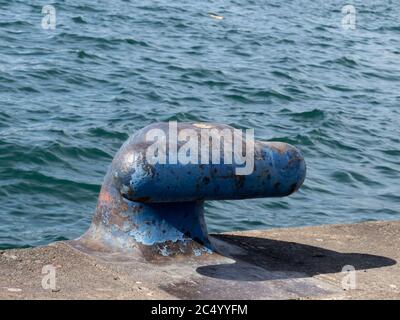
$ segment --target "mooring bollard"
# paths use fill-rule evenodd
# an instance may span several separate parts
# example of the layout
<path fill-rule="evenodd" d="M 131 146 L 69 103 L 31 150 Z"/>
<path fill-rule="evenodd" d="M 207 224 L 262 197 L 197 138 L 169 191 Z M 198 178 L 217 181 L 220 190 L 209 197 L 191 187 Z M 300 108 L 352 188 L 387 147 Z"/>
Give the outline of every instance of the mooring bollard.
<path fill-rule="evenodd" d="M 158 123 L 145 127 L 129 138 L 116 155 L 108 171 L 101 189 L 95 214 L 91 227 L 83 236 L 75 241 L 75 247 L 90 247 L 93 251 L 97 249 L 137 254 L 149 260 L 160 257 L 182 255 L 199 256 L 212 253 L 214 249 L 209 237 L 204 218 L 204 200 L 237 199 L 286 196 L 296 191 L 304 182 L 306 169 L 304 160 L 299 150 L 289 144 L 278 142 L 265 142 L 243 139 L 241 132 L 227 125 L 207 123 L 176 123 Z M 245 174 L 237 173 L 247 165 Z"/>

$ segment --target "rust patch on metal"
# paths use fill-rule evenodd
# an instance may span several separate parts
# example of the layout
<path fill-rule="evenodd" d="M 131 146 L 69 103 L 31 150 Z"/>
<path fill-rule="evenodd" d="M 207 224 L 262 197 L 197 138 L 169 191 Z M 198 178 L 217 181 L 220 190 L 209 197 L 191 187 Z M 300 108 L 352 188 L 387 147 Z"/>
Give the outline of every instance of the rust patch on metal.
<path fill-rule="evenodd" d="M 113 198 L 108 191 L 102 190 L 101 191 L 99 195 L 98 201 L 104 204 L 111 204 L 113 202 Z"/>
<path fill-rule="evenodd" d="M 267 144 L 270 148 L 275 150 L 276 151 L 281 154 L 285 153 L 288 149 L 289 145 L 285 143 L 279 142 L 268 142 Z"/>

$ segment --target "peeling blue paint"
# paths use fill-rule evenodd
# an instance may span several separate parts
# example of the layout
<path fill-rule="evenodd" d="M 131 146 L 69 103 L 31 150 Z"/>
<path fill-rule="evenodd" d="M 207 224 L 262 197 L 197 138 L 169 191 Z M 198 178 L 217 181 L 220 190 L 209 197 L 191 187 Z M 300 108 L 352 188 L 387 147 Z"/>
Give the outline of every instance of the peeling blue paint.
<path fill-rule="evenodd" d="M 136 241 L 145 245 L 152 245 L 169 241 L 174 242 L 181 241 L 183 242 L 194 238 L 198 241 L 207 245 L 209 242 L 205 234 L 206 230 L 201 226 L 204 219 L 203 212 L 203 204 L 200 200 L 196 202 L 170 203 L 156 204 L 141 204 L 141 213 L 130 216 L 129 221 L 131 228 L 129 232 L 129 236 L 133 237 Z"/>

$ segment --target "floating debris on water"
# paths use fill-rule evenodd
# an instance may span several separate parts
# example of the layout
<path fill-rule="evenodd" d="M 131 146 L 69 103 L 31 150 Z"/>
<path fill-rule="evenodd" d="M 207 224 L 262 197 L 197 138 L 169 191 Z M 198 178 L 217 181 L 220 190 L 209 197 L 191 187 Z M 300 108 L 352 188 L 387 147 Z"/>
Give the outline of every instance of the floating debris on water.
<path fill-rule="evenodd" d="M 223 16 L 213 13 L 208 13 L 209 17 L 210 17 L 216 20 L 223 20 L 224 18 Z"/>

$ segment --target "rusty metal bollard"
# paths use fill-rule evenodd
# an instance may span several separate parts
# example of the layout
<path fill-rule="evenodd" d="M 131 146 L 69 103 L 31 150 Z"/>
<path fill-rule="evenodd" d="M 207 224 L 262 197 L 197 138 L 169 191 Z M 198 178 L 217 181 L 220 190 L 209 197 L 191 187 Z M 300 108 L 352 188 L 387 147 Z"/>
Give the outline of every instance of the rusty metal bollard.
<path fill-rule="evenodd" d="M 156 259 L 166 256 L 190 255 L 194 257 L 211 254 L 215 250 L 208 234 L 204 218 L 204 200 L 237 199 L 286 196 L 296 191 L 302 184 L 305 178 L 306 166 L 300 151 L 291 145 L 279 142 L 246 141 L 238 134 L 238 130 L 226 125 L 207 123 L 175 123 L 175 133 L 171 128 L 171 123 L 158 123 L 145 127 L 129 138 L 117 153 L 108 171 L 101 189 L 96 210 L 91 227 L 82 237 L 74 241 L 74 247 L 128 254 L 138 254 L 148 260 Z M 198 141 L 198 159 L 209 154 L 209 163 L 171 163 L 172 158 L 176 159 L 176 154 L 172 155 L 173 147 L 182 148 L 184 143 L 178 138 L 189 133 Z M 227 147 L 229 131 L 232 139 L 239 139 L 242 157 L 247 147 L 253 148 L 253 165 L 251 174 L 237 175 L 237 169 L 244 166 L 234 162 L 226 163 L 224 157 L 235 158 L 238 151 Z M 166 163 L 151 163 L 148 154 L 155 140 L 148 141 L 149 133 L 165 133 L 166 148 L 157 150 L 166 152 Z M 208 142 L 200 137 L 208 129 L 220 134 L 225 133 L 224 139 L 213 144 L 211 137 Z M 220 155 L 215 155 L 219 151 Z"/>

